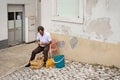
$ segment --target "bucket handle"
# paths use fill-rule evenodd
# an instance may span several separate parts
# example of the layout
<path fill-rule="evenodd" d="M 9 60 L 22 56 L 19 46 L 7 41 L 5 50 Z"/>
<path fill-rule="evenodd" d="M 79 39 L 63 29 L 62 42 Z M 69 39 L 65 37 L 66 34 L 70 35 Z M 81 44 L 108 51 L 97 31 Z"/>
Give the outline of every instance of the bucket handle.
<path fill-rule="evenodd" d="M 53 61 L 55 63 L 60 63 L 64 58 L 65 57 L 61 58 L 59 61 L 55 62 L 54 58 Z"/>

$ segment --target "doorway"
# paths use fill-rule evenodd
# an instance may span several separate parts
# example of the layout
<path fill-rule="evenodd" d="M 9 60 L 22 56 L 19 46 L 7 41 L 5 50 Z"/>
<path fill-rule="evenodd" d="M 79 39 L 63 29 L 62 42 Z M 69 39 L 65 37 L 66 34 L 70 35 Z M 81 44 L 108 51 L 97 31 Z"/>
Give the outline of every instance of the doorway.
<path fill-rule="evenodd" d="M 11 46 L 9 45 L 14 45 L 23 43 L 23 31 L 24 27 L 23 29 L 24 14 L 24 5 L 8 5 L 8 45 Z"/>

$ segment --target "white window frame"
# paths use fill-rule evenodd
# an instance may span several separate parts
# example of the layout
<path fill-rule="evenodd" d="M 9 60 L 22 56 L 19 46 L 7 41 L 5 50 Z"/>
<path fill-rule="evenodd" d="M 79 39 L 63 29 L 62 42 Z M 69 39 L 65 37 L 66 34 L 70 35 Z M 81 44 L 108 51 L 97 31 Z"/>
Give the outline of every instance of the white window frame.
<path fill-rule="evenodd" d="M 77 18 L 64 17 L 57 15 L 57 1 L 56 0 L 52 0 L 52 20 L 55 21 L 61 21 L 66 22 L 79 23 L 83 23 L 83 5 L 84 7 L 83 3 L 84 5 L 84 0 L 79 0 L 79 17 Z"/>

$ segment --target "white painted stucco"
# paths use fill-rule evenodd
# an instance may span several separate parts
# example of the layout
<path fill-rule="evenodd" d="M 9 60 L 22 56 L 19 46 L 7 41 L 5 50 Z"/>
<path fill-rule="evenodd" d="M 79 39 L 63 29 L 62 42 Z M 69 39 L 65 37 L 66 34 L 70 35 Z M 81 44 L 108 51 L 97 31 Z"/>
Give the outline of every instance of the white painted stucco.
<path fill-rule="evenodd" d="M 41 21 L 42 26 L 43 26 L 49 31 L 55 33 L 68 35 L 80 37 L 89 39 L 94 40 L 105 42 L 114 43 L 119 43 L 120 41 L 120 9 L 120 1 L 118 0 L 83 0 L 84 2 L 83 6 L 84 4 L 83 10 L 84 10 L 83 14 L 84 22 L 80 24 L 81 23 L 73 23 L 57 21 L 53 21 L 52 18 L 52 0 L 41 0 Z M 103 26 L 103 34 L 102 32 L 98 32 L 97 28 L 102 30 L 102 29 L 98 27 L 102 26 Z M 94 28 L 95 27 L 96 30 L 94 30 Z M 92 26 L 94 25 L 94 27 Z M 97 25 L 98 23 L 98 26 Z M 102 25 L 99 25 L 100 24 Z"/>
<path fill-rule="evenodd" d="M 36 28 L 39 24 L 40 25 L 44 26 L 47 31 L 55 33 L 68 35 L 75 36 L 83 38 L 105 42 L 116 43 L 120 42 L 120 27 L 119 29 L 120 23 L 119 24 L 120 20 L 120 4 L 119 6 L 120 1 L 118 0 L 83 0 L 83 20 L 84 20 L 83 23 L 76 23 L 68 22 L 56 21 L 52 20 L 52 0 L 4 0 L 0 0 L 0 11 L 1 9 L 0 18 L 0 25 L 1 23 L 0 30 L 0 40 L 8 39 L 7 14 L 7 4 L 24 4 L 25 6 L 25 21 L 27 17 L 29 22 L 30 17 L 34 17 L 35 21 L 35 26 L 36 26 L 33 31 L 35 34 L 36 32 Z M 104 33 L 96 31 L 101 25 L 99 27 L 100 21 L 105 22 L 103 26 L 103 30 Z M 30 25 L 34 23 L 25 22 L 24 25 L 28 25 L 25 27 L 30 27 Z M 28 38 L 29 35 L 26 35 L 25 38 Z M 106 25 L 107 25 L 107 28 L 104 28 Z M 94 27 L 97 29 L 95 31 L 94 29 Z M 96 26 L 98 23 L 98 27 Z M 26 30 L 23 32 L 27 32 Z M 95 25 L 93 26 L 90 25 Z M 41 3 L 39 2 L 41 1 Z"/>
<path fill-rule="evenodd" d="M 36 35 L 36 25 L 37 23 L 36 22 L 38 22 L 37 19 L 37 14 L 38 16 L 37 11 L 37 5 L 36 4 L 38 0 L 0 0 L 0 9 L 1 13 L 0 14 L 0 41 L 3 40 L 8 39 L 8 27 L 7 20 L 8 22 L 7 14 L 8 16 L 7 9 L 7 5 L 10 4 L 16 4 L 14 5 L 19 4 L 23 4 L 24 6 L 25 16 L 24 14 L 25 18 L 24 20 L 26 19 L 26 18 L 30 21 L 31 17 L 34 17 L 34 20 L 32 21 L 36 21 L 34 22 L 28 22 L 24 21 L 24 23 L 24 27 L 23 25 L 24 29 L 24 34 L 25 37 L 24 37 L 25 41 L 28 42 L 29 42 L 29 40 L 27 41 L 25 38 L 26 37 L 27 38 L 29 38 L 29 35 L 25 35 L 26 34 L 30 34 L 25 32 L 30 32 L 30 31 L 26 31 L 25 28 L 26 27 L 28 27 L 28 30 L 30 30 L 29 29 L 33 23 L 35 28 L 32 29 L 34 29 L 32 33 L 33 34 L 35 33 Z M 33 36 L 32 39 L 35 40 L 35 37 Z M 25 25 L 29 25 L 27 26 L 25 26 Z"/>

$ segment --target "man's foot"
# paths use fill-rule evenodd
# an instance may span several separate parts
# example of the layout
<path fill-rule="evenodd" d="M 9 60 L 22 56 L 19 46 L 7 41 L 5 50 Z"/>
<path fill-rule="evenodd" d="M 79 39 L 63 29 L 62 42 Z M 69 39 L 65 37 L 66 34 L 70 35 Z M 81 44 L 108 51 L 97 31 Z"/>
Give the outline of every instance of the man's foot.
<path fill-rule="evenodd" d="M 24 67 L 30 67 L 30 63 L 29 63 Z"/>

